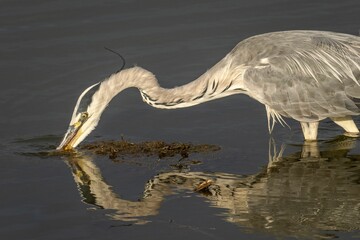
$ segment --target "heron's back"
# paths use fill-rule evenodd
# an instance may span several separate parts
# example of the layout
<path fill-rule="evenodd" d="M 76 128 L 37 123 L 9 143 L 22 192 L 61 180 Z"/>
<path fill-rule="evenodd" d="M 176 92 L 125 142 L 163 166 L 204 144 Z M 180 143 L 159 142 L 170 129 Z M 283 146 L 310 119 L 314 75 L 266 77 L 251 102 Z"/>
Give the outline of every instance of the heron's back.
<path fill-rule="evenodd" d="M 283 116 L 293 118 L 299 121 L 317 121 L 329 117 L 337 117 L 351 115 L 359 115 L 360 97 L 360 37 L 345 34 L 319 31 L 288 31 L 269 33 L 255 36 L 242 41 L 227 55 L 236 64 L 243 64 L 248 67 L 244 75 L 244 85 L 249 95 Z"/>

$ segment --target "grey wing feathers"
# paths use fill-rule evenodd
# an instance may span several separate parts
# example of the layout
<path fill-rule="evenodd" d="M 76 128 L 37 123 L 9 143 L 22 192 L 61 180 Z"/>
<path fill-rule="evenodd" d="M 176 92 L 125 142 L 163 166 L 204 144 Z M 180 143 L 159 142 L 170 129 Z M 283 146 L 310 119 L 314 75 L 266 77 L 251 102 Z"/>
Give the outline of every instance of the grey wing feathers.
<path fill-rule="evenodd" d="M 269 52 L 263 55 L 258 59 L 254 59 L 250 62 L 249 66 L 244 75 L 244 84 L 250 95 L 278 114 L 286 117 L 290 117 L 300 121 L 317 121 L 329 117 L 337 117 L 360 114 L 356 98 L 360 98 L 360 37 L 357 37 L 348 35 L 322 32 L 324 36 L 310 32 L 299 32 L 298 39 L 298 44 L 293 46 L 286 46 L 286 39 L 278 39 L 280 47 L 276 48 L 277 52 Z M 269 44 L 277 46 L 277 42 Z"/>

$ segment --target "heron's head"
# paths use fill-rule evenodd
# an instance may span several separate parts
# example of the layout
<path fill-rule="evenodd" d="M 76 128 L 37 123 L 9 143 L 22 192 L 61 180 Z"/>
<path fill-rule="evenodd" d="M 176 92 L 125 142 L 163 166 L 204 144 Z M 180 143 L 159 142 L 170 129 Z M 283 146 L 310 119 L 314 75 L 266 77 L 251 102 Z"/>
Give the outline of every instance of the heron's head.
<path fill-rule="evenodd" d="M 125 89 L 131 87 L 141 88 L 139 87 L 150 88 L 158 87 L 158 84 L 154 75 L 150 72 L 140 67 L 133 67 L 131 68 L 122 70 L 117 72 L 106 79 L 89 87 L 82 93 L 78 99 L 67 131 L 61 143 L 57 148 L 57 150 L 69 150 L 76 147 L 97 125 L 104 110 L 114 96 L 115 96 Z"/>
<path fill-rule="evenodd" d="M 78 99 L 67 131 L 62 141 L 56 150 L 69 150 L 74 148 L 96 127 L 99 121 L 101 114 L 105 108 L 109 100 L 106 97 L 99 93 L 100 88 L 102 83 L 98 83 L 89 87 L 82 93 Z"/>

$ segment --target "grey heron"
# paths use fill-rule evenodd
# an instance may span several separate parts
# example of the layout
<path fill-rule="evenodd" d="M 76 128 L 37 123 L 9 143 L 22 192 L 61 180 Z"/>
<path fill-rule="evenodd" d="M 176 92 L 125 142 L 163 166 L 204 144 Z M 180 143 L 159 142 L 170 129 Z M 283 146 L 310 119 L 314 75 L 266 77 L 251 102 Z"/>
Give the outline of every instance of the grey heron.
<path fill-rule="evenodd" d="M 87 88 L 78 99 L 71 119 L 69 128 L 58 148 L 65 150 L 75 148 L 97 125 L 102 113 L 113 97 L 125 89 L 132 87 L 138 88 L 144 102 L 155 108 L 171 109 L 189 107 L 212 100 L 235 94 L 245 94 L 265 105 L 268 121 L 269 133 L 273 130 L 275 122 L 286 124 L 284 118 L 291 118 L 300 121 L 305 140 L 317 140 L 318 122 L 328 117 L 349 133 L 357 134 L 360 132 L 351 117 L 360 114 L 360 37 L 347 34 L 323 31 L 296 30 L 290 31 L 272 32 L 254 36 L 246 39 L 237 44 L 223 59 L 195 80 L 185 85 L 169 89 L 162 88 L 153 73 L 137 66 L 119 71 L 108 78 Z"/>

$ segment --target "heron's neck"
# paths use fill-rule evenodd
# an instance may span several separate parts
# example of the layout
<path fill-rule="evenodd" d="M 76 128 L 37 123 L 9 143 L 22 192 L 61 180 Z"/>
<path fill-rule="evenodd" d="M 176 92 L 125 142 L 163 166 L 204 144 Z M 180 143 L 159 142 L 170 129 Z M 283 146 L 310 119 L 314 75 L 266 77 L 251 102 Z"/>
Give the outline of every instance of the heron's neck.
<path fill-rule="evenodd" d="M 244 92 L 242 84 L 242 79 L 243 69 L 240 68 L 236 69 L 230 69 L 230 66 L 223 66 L 222 61 L 202 75 L 197 79 L 185 85 L 169 89 L 167 89 L 160 87 L 156 78 L 151 72 L 139 67 L 135 67 L 124 70 L 111 77 L 108 81 L 116 81 L 120 84 L 117 85 L 119 89 L 112 89 L 112 94 L 116 95 L 120 91 L 126 88 L 133 87 L 138 88 L 144 101 L 150 105 L 157 108 L 163 108 L 167 109 L 188 107 L 212 100 L 238 93 Z"/>

